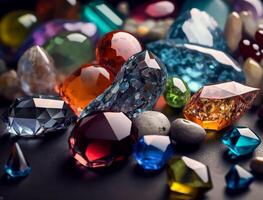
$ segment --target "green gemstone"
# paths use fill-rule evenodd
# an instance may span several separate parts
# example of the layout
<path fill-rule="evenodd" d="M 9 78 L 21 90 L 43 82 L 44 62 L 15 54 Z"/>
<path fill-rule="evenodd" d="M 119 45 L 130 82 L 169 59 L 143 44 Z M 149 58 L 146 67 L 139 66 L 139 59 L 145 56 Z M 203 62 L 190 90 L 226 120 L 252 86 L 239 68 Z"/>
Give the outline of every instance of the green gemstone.
<path fill-rule="evenodd" d="M 53 59 L 54 59 L 55 65 L 59 72 L 65 75 L 69 75 L 70 74 L 77 69 L 83 64 L 89 63 L 95 59 L 95 47 L 91 39 L 87 36 L 81 33 L 75 32 L 64 32 L 57 35 L 47 42 L 44 46 L 44 48 Z"/>
<path fill-rule="evenodd" d="M 191 96 L 191 94 L 190 90 L 185 82 L 179 78 L 173 77 L 167 79 L 165 90 L 164 93 L 164 97 L 168 105 L 175 108 L 180 108 L 184 106 L 187 103 Z"/>
<path fill-rule="evenodd" d="M 174 196 L 178 195 L 182 199 L 192 199 L 203 194 L 204 193 L 213 188 L 212 182 L 209 170 L 207 166 L 202 163 L 187 157 L 183 156 L 181 157 L 175 157 L 171 159 L 168 163 L 167 171 L 168 175 L 168 182 L 170 190 L 173 192 Z"/>
<path fill-rule="evenodd" d="M 98 28 L 101 35 L 105 35 L 104 34 L 121 28 L 124 22 L 123 17 L 119 12 L 115 10 L 107 3 L 103 1 L 99 0 L 97 1 L 93 1 L 83 6 L 82 13 L 81 11 L 81 16 L 82 20 L 92 22 L 96 24 Z"/>

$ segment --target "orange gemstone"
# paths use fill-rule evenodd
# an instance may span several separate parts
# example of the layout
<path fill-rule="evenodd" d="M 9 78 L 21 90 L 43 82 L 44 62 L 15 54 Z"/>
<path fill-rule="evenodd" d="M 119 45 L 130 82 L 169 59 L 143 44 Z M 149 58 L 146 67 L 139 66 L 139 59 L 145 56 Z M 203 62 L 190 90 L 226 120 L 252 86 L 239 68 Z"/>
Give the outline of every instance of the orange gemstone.
<path fill-rule="evenodd" d="M 142 51 L 142 47 L 140 43 L 134 36 L 127 32 L 123 31 L 112 31 L 114 32 L 107 33 L 99 42 L 97 46 L 96 53 L 96 58 L 100 65 L 101 65 L 109 69 L 115 74 L 117 74 L 124 63 L 126 61 L 133 55 Z"/>
<path fill-rule="evenodd" d="M 65 102 L 67 102 L 78 116 L 84 108 L 94 99 L 102 93 L 112 82 L 114 78 L 113 74 L 102 67 L 98 65 L 90 64 L 86 64 L 88 65 L 84 65 L 64 80 L 64 81 L 59 87 L 59 92 Z"/>

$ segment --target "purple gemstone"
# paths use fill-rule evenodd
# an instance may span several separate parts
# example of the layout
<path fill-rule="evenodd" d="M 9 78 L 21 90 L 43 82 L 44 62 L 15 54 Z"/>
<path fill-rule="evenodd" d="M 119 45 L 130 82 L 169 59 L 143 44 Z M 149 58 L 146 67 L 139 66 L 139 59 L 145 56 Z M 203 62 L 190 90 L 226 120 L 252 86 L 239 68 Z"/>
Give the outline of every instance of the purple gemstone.
<path fill-rule="evenodd" d="M 235 0 L 233 5 L 234 11 L 240 12 L 243 11 L 250 11 L 255 19 L 256 19 L 260 18 L 263 14 L 263 8 L 262 4 L 260 0 Z"/>

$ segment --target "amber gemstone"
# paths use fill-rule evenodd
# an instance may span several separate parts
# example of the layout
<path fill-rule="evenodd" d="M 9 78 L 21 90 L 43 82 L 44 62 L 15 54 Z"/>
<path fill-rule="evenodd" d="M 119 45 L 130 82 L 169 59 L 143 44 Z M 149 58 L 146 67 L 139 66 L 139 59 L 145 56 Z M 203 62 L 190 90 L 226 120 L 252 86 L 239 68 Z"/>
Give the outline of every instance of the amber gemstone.
<path fill-rule="evenodd" d="M 100 65 L 105 67 L 109 69 L 115 74 L 117 74 L 124 63 L 126 61 L 133 55 L 142 51 L 142 47 L 140 43 L 134 36 L 127 32 L 121 31 L 114 31 L 105 35 L 99 42 L 96 49 L 96 58 Z"/>
<path fill-rule="evenodd" d="M 112 82 L 114 78 L 111 72 L 110 72 L 98 65 L 88 64 L 84 65 L 65 79 L 63 83 L 59 87 L 59 92 L 65 102 L 67 102 L 78 116 L 82 110 L 94 99 L 104 91 Z"/>

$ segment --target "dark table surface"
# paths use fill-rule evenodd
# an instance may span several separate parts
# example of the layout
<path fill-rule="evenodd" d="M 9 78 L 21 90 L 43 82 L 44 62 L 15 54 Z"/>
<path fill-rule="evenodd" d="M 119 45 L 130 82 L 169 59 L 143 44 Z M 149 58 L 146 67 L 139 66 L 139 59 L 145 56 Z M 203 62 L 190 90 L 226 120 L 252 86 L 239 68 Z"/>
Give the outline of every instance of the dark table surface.
<path fill-rule="evenodd" d="M 26 178 L 17 182 L 8 182 L 4 177 L 4 165 L 8 157 L 10 149 L 12 146 L 12 140 L 5 138 L 0 141 L 0 195 L 5 200 L 16 200 L 20 199 L 27 200 L 61 200 L 83 199 L 91 200 L 95 199 L 110 200 L 122 199 L 129 200 L 162 200 L 170 198 L 167 183 L 167 178 L 165 170 L 155 174 L 147 174 L 143 173 L 135 167 L 134 161 L 130 158 L 128 162 L 120 166 L 106 170 L 98 171 L 83 169 L 76 167 L 73 160 L 69 155 L 67 139 L 68 139 L 68 133 L 59 133 L 54 136 L 43 139 L 23 139 L 17 140 L 29 161 L 32 167 L 32 173 Z M 210 168 L 214 188 L 202 198 L 206 200 L 225 200 L 229 199 L 248 200 L 263 200 L 263 179 L 257 178 L 255 182 L 251 185 L 250 189 L 241 193 L 230 194 L 225 191 L 225 182 L 224 177 L 231 165 L 236 163 L 225 158 L 226 147 L 220 141 L 221 133 L 208 133 L 206 142 L 199 149 L 187 149 L 183 150 L 177 149 L 176 155 L 185 155 L 207 164 Z M 249 111 L 237 124 L 249 127 L 261 136 L 263 135 L 263 124 L 257 121 L 257 117 L 254 111 Z M 176 115 L 179 111 L 160 106 L 157 108 L 169 116 L 172 121 Z M 251 156 L 238 161 L 239 164 L 249 170 L 249 163 Z M 263 156 L 263 144 L 261 144 L 253 156 Z"/>

